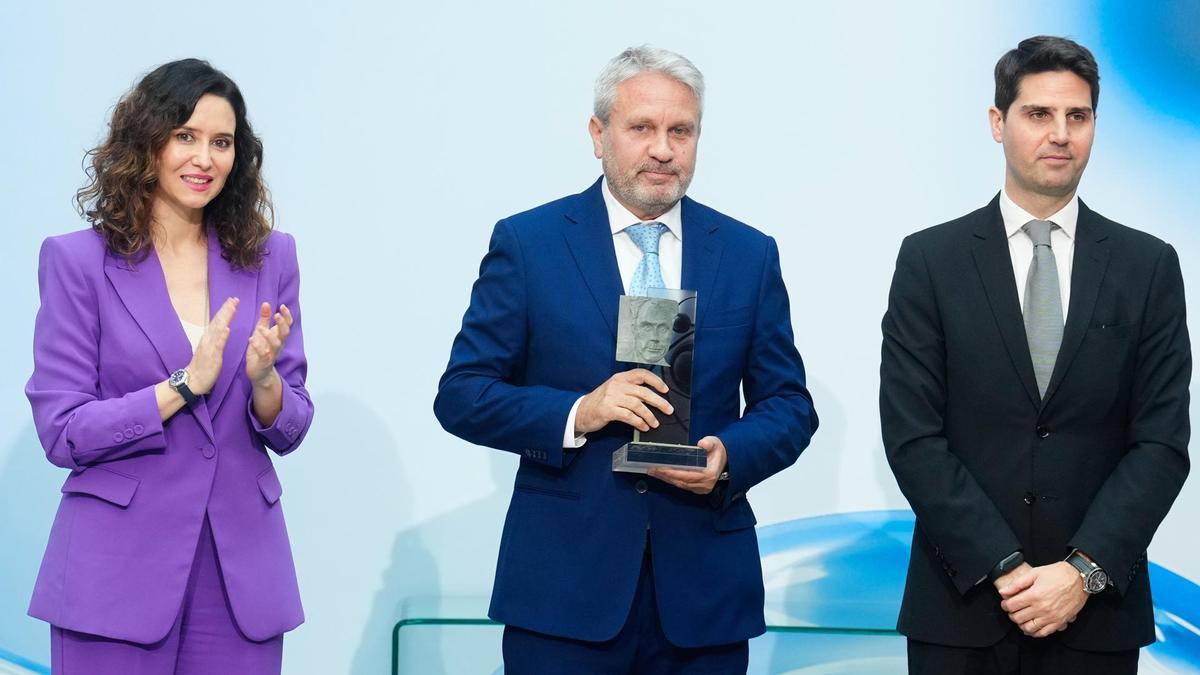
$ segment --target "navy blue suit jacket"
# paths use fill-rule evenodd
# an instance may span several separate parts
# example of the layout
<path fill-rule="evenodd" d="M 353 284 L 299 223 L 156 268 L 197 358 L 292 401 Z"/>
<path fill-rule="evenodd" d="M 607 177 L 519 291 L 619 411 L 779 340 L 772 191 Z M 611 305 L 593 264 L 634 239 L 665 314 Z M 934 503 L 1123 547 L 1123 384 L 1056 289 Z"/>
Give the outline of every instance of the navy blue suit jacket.
<path fill-rule="evenodd" d="M 692 494 L 648 477 L 611 471 L 611 453 L 632 438 L 632 427 L 615 422 L 590 435 L 578 451 L 562 449 L 565 424 L 573 402 L 628 366 L 615 360 L 618 299 L 623 290 L 599 180 L 587 190 L 498 222 L 433 407 L 444 428 L 470 442 L 520 454 L 521 460 L 504 529 L 489 616 L 500 622 L 556 636 L 595 641 L 612 639 L 625 623 L 636 587 L 649 525 L 657 595 L 664 632 L 675 645 L 687 647 L 728 643 L 764 632 L 762 574 L 747 489 L 795 462 L 818 425 L 791 329 L 789 306 L 774 240 L 685 196 L 682 204 L 683 238 L 682 287 L 699 291 L 691 429 L 693 442 L 706 435 L 717 435 L 727 447 L 730 481 L 708 496 Z M 747 409 L 739 410 L 739 386 L 743 388 Z M 650 487 L 643 494 L 634 488 L 641 480 Z"/>

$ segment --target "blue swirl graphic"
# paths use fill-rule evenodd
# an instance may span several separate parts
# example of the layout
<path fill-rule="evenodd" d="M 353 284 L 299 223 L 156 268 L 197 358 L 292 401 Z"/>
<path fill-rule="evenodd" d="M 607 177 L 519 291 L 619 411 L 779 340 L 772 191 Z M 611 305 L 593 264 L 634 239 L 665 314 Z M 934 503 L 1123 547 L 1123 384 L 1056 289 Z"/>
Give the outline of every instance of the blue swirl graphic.
<path fill-rule="evenodd" d="M 767 597 L 766 608 L 768 625 L 860 630 L 893 630 L 903 590 L 915 517 L 907 510 L 844 513 L 796 520 L 760 528 L 759 535 Z M 754 673 L 905 673 L 904 639 L 855 634 L 797 635 L 776 632 L 755 643 L 752 655 Z M 1157 641 L 1142 652 L 1140 673 L 1200 674 L 1200 585 L 1150 562 L 1149 571 L 1154 592 Z"/>
<path fill-rule="evenodd" d="M 1104 40 L 1098 47 L 1110 56 L 1111 64 L 1130 85 L 1132 90 L 1150 107 L 1163 114 L 1200 127 L 1200 116 L 1196 113 L 1200 105 L 1200 3 L 1193 0 L 1162 0 L 1146 3 L 1134 3 L 1123 0 L 1103 0 L 1096 8 Z M 1102 63 L 1101 112 L 1103 108 L 1103 86 L 1105 69 Z"/>

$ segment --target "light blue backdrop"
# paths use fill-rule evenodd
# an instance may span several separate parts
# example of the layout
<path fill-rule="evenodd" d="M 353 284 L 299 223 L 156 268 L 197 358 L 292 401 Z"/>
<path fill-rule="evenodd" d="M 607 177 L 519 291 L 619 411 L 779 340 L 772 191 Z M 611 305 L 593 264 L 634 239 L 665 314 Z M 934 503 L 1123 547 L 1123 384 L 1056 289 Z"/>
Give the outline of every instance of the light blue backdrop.
<path fill-rule="evenodd" d="M 516 458 L 468 445 L 443 433 L 430 412 L 431 401 L 493 223 L 500 217 L 584 188 L 600 173 L 586 131 L 593 77 L 605 61 L 626 45 L 650 42 L 688 54 L 705 73 L 710 88 L 693 196 L 778 238 L 800 346 L 823 427 L 797 466 L 751 493 L 762 525 L 825 513 L 906 507 L 882 458 L 876 407 L 880 319 L 899 241 L 906 233 L 960 215 L 986 202 L 1001 185 L 1003 160 L 986 127 L 993 64 L 1017 40 L 1036 33 L 1069 34 L 1095 50 L 1103 76 L 1096 146 L 1080 194 L 1099 212 L 1175 243 L 1194 299 L 1200 266 L 1197 182 L 1200 171 L 1200 2 L 939 3 L 517 2 L 373 3 L 347 2 L 75 3 L 14 1 L 0 4 L 0 188 L 4 208 L 0 354 L 0 649 L 46 662 L 47 630 L 23 615 L 64 474 L 42 459 L 22 389 L 30 371 L 38 244 L 45 236 L 81 228 L 69 200 L 82 180 L 82 153 L 102 137 L 112 104 L 151 66 L 187 55 L 207 58 L 238 80 L 266 149 L 266 173 L 276 202 L 278 227 L 298 236 L 315 423 L 302 451 L 278 463 L 309 622 L 287 637 L 286 673 L 379 673 L 387 666 L 390 627 L 407 598 L 441 595 L 479 597 L 487 595 Z M 1200 550 L 1194 546 L 1200 489 L 1191 481 L 1156 537 L 1152 559 L 1194 580 L 1200 579 Z"/>

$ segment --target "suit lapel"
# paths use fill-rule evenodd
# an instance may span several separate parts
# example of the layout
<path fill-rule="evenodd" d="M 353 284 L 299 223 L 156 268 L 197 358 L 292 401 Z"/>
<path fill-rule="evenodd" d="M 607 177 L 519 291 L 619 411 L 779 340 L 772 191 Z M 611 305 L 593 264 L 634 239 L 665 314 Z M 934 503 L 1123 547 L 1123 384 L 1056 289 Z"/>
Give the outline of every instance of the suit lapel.
<path fill-rule="evenodd" d="M 682 206 L 683 242 L 681 288 L 697 291 L 697 322 L 703 322 L 721 257 L 722 247 L 714 234 L 718 228 L 717 224 L 703 217 L 703 213 L 690 198 L 684 197 Z"/>
<path fill-rule="evenodd" d="M 1092 211 L 1080 201 L 1071 274 L 1070 300 L 1061 347 L 1057 357 L 1045 399 L 1047 403 L 1060 385 L 1074 358 L 1090 325 L 1101 284 L 1109 262 L 1109 248 L 1103 243 L 1107 238 L 1107 233 Z"/>
<path fill-rule="evenodd" d="M 241 300 L 230 326 L 230 335 L 224 348 L 221 372 L 208 397 L 208 410 L 212 415 L 217 412 L 235 377 L 243 371 L 247 343 L 258 317 L 259 303 L 256 292 L 258 276 L 256 271 L 232 268 L 222 256 L 222 251 L 216 231 L 210 229 L 208 235 L 209 250 L 208 255 L 208 272 L 211 316 L 215 314 L 227 298 L 236 297 Z"/>
<path fill-rule="evenodd" d="M 565 214 L 569 224 L 563 231 L 568 247 L 598 309 L 616 340 L 618 299 L 625 292 L 621 280 L 606 209 L 599 180 L 593 186 L 578 196 L 574 207 Z"/>
<path fill-rule="evenodd" d="M 999 207 L 999 195 L 982 211 L 974 233 L 975 240 L 972 252 L 993 315 L 1012 362 L 1031 404 L 1035 407 L 1040 407 L 1040 397 L 1034 372 L 1013 273 L 1012 261 Z"/>
<path fill-rule="evenodd" d="M 125 258 L 109 253 L 105 262 L 105 273 L 124 306 L 158 353 L 167 374 L 187 365 L 192 356 L 189 342 L 171 302 L 161 264 L 152 246 L 146 258 L 132 267 Z"/>
<path fill-rule="evenodd" d="M 159 354 L 166 372 L 170 373 L 189 364 L 192 358 L 191 346 L 171 302 L 160 260 L 151 246 L 146 258 L 134 266 L 130 266 L 124 258 L 109 254 L 106 260 L 105 272 L 125 307 Z M 191 411 L 210 440 L 216 441 L 205 398 L 201 397 Z"/>

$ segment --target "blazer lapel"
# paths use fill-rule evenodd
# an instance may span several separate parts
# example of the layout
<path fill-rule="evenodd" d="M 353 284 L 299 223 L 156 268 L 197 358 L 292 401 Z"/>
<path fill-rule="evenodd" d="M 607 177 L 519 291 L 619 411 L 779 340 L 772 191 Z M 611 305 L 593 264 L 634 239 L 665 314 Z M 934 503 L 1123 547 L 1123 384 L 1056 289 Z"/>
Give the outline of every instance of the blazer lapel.
<path fill-rule="evenodd" d="M 105 273 L 128 311 L 158 352 L 166 373 L 170 373 L 189 364 L 193 356 L 190 344 L 171 302 L 161 264 L 154 249 L 150 247 L 146 258 L 132 267 L 124 258 L 109 254 L 106 260 Z M 192 413 L 210 440 L 216 440 L 203 396 L 193 408 Z"/>
<path fill-rule="evenodd" d="M 1049 401 L 1061 383 L 1075 356 L 1090 325 L 1099 292 L 1109 261 L 1109 247 L 1103 243 L 1107 238 L 1108 234 L 1094 214 L 1081 200 L 1075 240 L 1075 248 L 1071 272 L 1070 301 L 1061 345 L 1043 404 Z"/>
<path fill-rule="evenodd" d="M 712 295 L 711 291 L 722 254 L 722 246 L 714 234 L 720 226 L 705 218 L 690 198 L 684 197 L 682 206 L 683 244 L 681 287 L 688 290 L 695 290 L 697 294 L 697 322 L 703 322 L 708 304 Z"/>
<path fill-rule="evenodd" d="M 123 257 L 108 253 L 105 262 L 105 273 L 124 306 L 158 353 L 167 374 L 185 366 L 190 362 L 192 355 L 189 342 L 171 302 L 160 262 L 152 246 L 145 259 L 133 266 Z"/>
<path fill-rule="evenodd" d="M 999 194 L 982 212 L 974 233 L 975 241 L 972 252 L 993 315 L 1012 362 L 1031 404 L 1040 408 L 1041 400 L 1037 386 L 1014 278 L 1011 257 L 999 207 Z"/>
<path fill-rule="evenodd" d="M 592 187 L 579 195 L 574 208 L 565 213 L 569 222 L 563 233 L 574 260 L 597 306 L 615 340 L 617 331 L 618 298 L 625 293 L 621 280 L 606 209 L 599 180 Z"/>
<path fill-rule="evenodd" d="M 236 297 L 240 299 L 239 307 L 230 324 L 230 335 L 224 348 L 221 372 L 208 397 L 208 410 L 212 415 L 217 412 L 235 377 L 243 371 L 247 342 L 257 321 L 259 309 L 259 300 L 256 293 L 258 276 L 256 271 L 241 269 L 233 269 L 223 257 L 217 233 L 210 228 L 208 235 L 208 272 L 211 314 L 215 315 L 227 298 Z"/>

